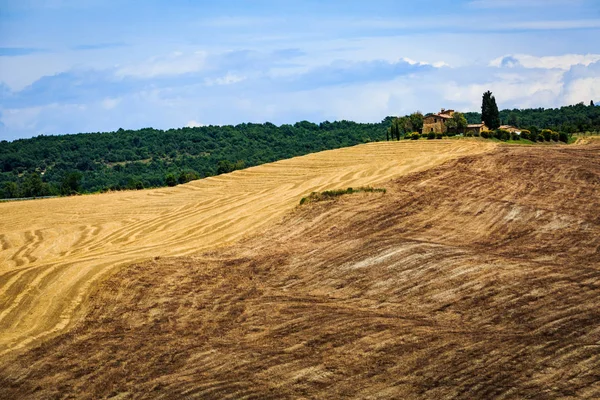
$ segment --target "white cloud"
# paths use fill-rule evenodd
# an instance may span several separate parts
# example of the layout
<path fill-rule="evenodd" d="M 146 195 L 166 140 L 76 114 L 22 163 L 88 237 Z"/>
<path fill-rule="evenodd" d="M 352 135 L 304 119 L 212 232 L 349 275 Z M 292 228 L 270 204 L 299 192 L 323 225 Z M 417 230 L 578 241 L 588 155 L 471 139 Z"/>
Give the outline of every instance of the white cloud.
<path fill-rule="evenodd" d="M 600 99 L 600 77 L 588 77 L 590 78 L 576 79 L 569 83 L 565 89 L 564 100 L 569 104 L 576 104 L 583 101 L 586 105 L 591 100 Z"/>
<path fill-rule="evenodd" d="M 229 85 L 244 81 L 246 77 L 230 73 L 225 74 L 227 75 L 221 77 L 215 78 L 206 78 L 204 83 L 208 86 L 223 85 Z"/>
<path fill-rule="evenodd" d="M 509 55 L 497 58 L 490 62 L 490 66 L 497 67 L 505 66 L 512 67 L 520 66 L 526 68 L 557 69 L 568 70 L 575 65 L 582 65 L 587 66 L 600 60 L 600 54 L 568 54 L 557 56 L 546 56 L 540 57 L 523 54 L 518 54 L 514 55 Z"/>
<path fill-rule="evenodd" d="M 191 120 L 184 126 L 190 128 L 201 127 L 204 125 L 194 120 Z"/>
<path fill-rule="evenodd" d="M 563 86 L 563 74 L 555 71 L 542 74 L 531 74 L 527 75 L 511 74 L 504 74 L 493 75 L 488 81 L 462 85 L 452 82 L 441 84 L 443 91 L 443 98 L 452 103 L 459 104 L 463 103 L 466 110 L 479 110 L 481 106 L 481 96 L 486 90 L 491 90 L 496 98 L 501 109 L 508 108 L 553 107 L 563 105 L 560 96 Z"/>
<path fill-rule="evenodd" d="M 315 121 L 344 119 L 367 122 L 379 121 L 388 115 L 401 115 L 416 111 L 431 112 L 443 107 L 466 111 L 480 110 L 482 92 L 492 90 L 500 108 L 554 107 L 600 99 L 600 61 L 590 64 L 596 55 L 576 54 L 552 57 L 535 57 L 528 55 L 516 55 L 514 68 L 497 68 L 484 63 L 461 67 L 434 68 L 428 63 L 404 59 L 400 68 L 384 61 L 358 63 L 359 74 L 353 73 L 335 82 L 353 63 L 340 60 L 341 69 L 300 72 L 292 78 L 288 76 L 264 76 L 248 74 L 242 86 L 227 87 L 243 77 L 232 72 L 211 80 L 208 86 L 203 78 L 181 79 L 177 77 L 159 79 L 160 85 L 132 84 L 140 80 L 124 77 L 117 87 L 124 89 L 117 96 L 105 92 L 95 99 L 95 86 L 83 86 L 83 91 L 93 95 L 80 97 L 77 91 L 67 92 L 66 100 L 88 105 L 47 103 L 39 107 L 18 109 L 16 105 L 2 109 L 1 123 L 5 124 L 4 133 L 30 135 L 115 130 L 119 128 L 136 129 L 148 126 L 163 129 L 179 126 L 188 121 L 186 126 L 193 127 L 212 124 L 234 124 L 245 122 L 293 123 L 305 119 Z M 71 80 L 79 82 L 82 76 L 75 74 L 60 78 L 56 84 L 48 83 L 47 88 L 71 86 Z M 104 81 L 98 79 L 98 85 L 106 86 Z"/>
<path fill-rule="evenodd" d="M 431 63 L 424 61 L 416 61 L 410 58 L 404 57 L 399 60 L 399 61 L 403 61 L 411 65 L 416 65 L 423 66 L 430 65 L 436 68 L 448 67 L 451 66 L 447 63 L 443 61 L 439 61 Z"/>
<path fill-rule="evenodd" d="M 207 53 L 202 51 L 185 54 L 181 52 L 174 52 L 168 56 L 152 58 L 142 63 L 134 64 L 118 67 L 115 75 L 119 77 L 151 78 L 161 76 L 170 76 L 201 71 L 205 67 L 206 63 Z"/>
<path fill-rule="evenodd" d="M 121 101 L 121 99 L 119 98 L 107 98 L 102 101 L 102 107 L 107 110 L 109 110 L 115 108 Z"/>

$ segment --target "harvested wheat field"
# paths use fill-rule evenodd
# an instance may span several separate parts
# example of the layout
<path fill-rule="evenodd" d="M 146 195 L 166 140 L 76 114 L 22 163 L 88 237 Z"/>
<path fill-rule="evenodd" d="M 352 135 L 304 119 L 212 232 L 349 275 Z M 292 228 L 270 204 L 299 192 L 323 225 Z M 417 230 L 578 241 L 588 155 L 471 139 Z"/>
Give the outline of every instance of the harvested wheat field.
<path fill-rule="evenodd" d="M 172 188 L 0 204 L 0 355 L 13 349 L 17 349 L 65 329 L 74 321 L 89 290 L 99 277 L 117 267 L 157 256 L 180 256 L 229 243 L 278 219 L 297 204 L 301 197 L 315 190 L 379 183 L 404 174 L 434 166 L 459 156 L 487 151 L 493 146 L 470 141 L 440 141 L 433 143 L 375 143 L 295 158 L 198 181 Z"/>
<path fill-rule="evenodd" d="M 485 398 L 600 398 L 600 144 L 597 140 L 580 146 L 480 147 L 478 141 L 379 144 L 351 148 L 336 166 L 330 152 L 270 165 L 174 189 L 173 200 L 182 197 L 198 207 L 210 186 L 241 190 L 250 179 L 259 180 L 261 168 L 286 170 L 286 174 L 272 173 L 272 188 L 251 196 L 237 208 L 205 204 L 223 223 L 202 230 L 202 211 L 161 203 L 173 189 L 59 200 L 99 204 L 85 215 L 72 212 L 74 251 L 61 255 L 57 248 L 69 249 L 68 244 L 44 245 L 51 235 L 30 233 L 32 245 L 17 252 L 8 246 L 3 284 L 8 287 L 2 305 L 12 317 L 2 330 L 19 328 L 19 320 L 30 312 L 45 315 L 32 291 L 64 296 L 63 317 L 69 319 L 77 301 L 85 300 L 72 322 L 61 334 L 5 353 L 0 368 L 0 398 L 229 398 L 234 399 L 329 398 Z M 387 193 L 361 193 L 292 208 L 300 196 L 316 188 L 334 188 L 368 183 L 387 188 Z M 105 226 L 95 236 L 84 220 L 92 215 L 105 216 Z M 119 251 L 127 261 L 160 252 L 160 257 L 117 269 Z M 84 260 L 88 273 L 76 278 L 77 262 L 61 268 L 60 257 Z M 139 215 L 122 215 L 139 195 Z M 106 269 L 111 270 L 85 295 L 84 288 Z M 411 151 L 418 148 L 429 162 L 426 168 Z M 37 265 L 43 255 L 51 254 L 57 262 Z M 330 161 L 317 176 L 319 156 Z M 16 333 L 5 349 L 25 340 Z M 45 326 L 31 324 L 31 330 L 41 336 Z M 432 161 L 434 151 L 453 151 Z M 110 216 L 108 203 L 120 202 Z M 64 293 L 50 288 L 63 282 Z M 163 213 L 149 209 L 153 200 Z M 17 208 L 44 202 L 8 205 Z M 155 233 L 161 240 L 144 239 Z M 94 266 L 93 258 L 107 262 Z M 228 221 L 222 213 L 235 214 Z"/>

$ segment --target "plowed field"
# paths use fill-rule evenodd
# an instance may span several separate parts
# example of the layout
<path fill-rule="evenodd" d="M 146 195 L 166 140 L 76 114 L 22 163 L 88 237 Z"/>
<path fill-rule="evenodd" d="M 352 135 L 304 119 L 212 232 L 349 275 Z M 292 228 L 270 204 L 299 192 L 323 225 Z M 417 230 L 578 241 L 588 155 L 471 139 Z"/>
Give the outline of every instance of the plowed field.
<path fill-rule="evenodd" d="M 102 275 L 116 267 L 157 256 L 180 256 L 231 242 L 276 220 L 296 205 L 301 197 L 312 191 L 379 183 L 404 174 L 431 167 L 460 156 L 488 151 L 492 145 L 469 141 L 421 141 L 404 143 L 378 143 L 319 153 L 256 167 L 171 188 L 0 204 L 0 355 L 61 331 L 72 323 L 91 287 Z"/>
<path fill-rule="evenodd" d="M 388 193 L 361 193 L 297 207 L 280 221 L 233 244 L 191 256 L 158 258 L 115 271 L 92 290 L 81 319 L 67 332 L 30 349 L 8 355 L 0 369 L 0 393 L 6 397 L 51 398 L 186 398 L 217 399 L 348 398 L 391 399 L 408 398 L 517 399 L 600 398 L 600 142 L 580 146 L 532 147 L 499 147 L 485 154 L 471 155 L 381 184 Z"/>

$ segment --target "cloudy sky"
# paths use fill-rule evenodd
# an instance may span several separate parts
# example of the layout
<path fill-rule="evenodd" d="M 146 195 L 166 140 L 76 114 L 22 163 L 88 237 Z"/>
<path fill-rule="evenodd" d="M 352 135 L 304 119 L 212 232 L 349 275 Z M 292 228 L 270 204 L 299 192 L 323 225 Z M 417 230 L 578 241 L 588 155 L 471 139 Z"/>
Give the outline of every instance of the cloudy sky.
<path fill-rule="evenodd" d="M 162 128 L 247 122 L 293 123 L 300 120 L 320 121 L 345 119 L 376 122 L 388 115 L 401 115 L 418 110 L 429 113 L 442 107 L 468 111 L 478 111 L 483 91 L 493 90 L 500 108 L 551 107 L 600 100 L 600 0 L 191 0 L 0 0 L 0 139 L 10 140 L 46 134 L 107 131 L 148 127 Z"/>

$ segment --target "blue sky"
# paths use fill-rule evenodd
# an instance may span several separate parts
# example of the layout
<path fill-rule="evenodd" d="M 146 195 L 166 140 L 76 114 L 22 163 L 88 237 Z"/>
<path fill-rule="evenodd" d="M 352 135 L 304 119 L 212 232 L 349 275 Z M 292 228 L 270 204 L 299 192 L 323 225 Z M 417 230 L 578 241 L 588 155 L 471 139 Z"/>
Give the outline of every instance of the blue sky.
<path fill-rule="evenodd" d="M 388 115 L 401 115 L 415 111 L 430 112 L 442 107 L 468 111 L 479 110 L 482 92 L 492 89 L 501 108 L 554 107 L 600 99 L 600 0 L 368 0 L 302 0 L 139 1 L 111 0 L 0 0 L 0 139 L 10 140 L 47 134 L 107 131 L 148 127 L 160 128 L 250 122 L 292 123 L 301 120 L 319 121 L 332 120 L 379 121 Z"/>

